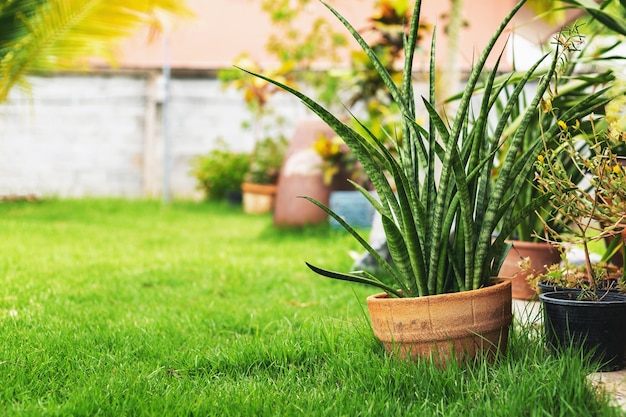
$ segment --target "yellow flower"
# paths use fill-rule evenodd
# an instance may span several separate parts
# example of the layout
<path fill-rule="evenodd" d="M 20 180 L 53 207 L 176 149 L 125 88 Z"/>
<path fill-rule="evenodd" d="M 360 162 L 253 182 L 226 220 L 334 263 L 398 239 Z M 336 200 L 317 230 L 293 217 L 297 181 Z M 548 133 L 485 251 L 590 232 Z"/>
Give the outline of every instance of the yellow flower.
<path fill-rule="evenodd" d="M 328 166 L 330 167 L 326 167 L 323 171 L 323 181 L 325 185 L 330 185 L 335 174 L 339 172 L 339 171 L 338 167 L 334 166 Z"/>
<path fill-rule="evenodd" d="M 539 162 L 542 163 L 544 163 L 545 158 L 544 157 L 544 156 L 540 154 L 539 156 L 538 154 L 538 158 L 537 156 Z"/>
<path fill-rule="evenodd" d="M 313 147 L 316 152 L 325 160 L 331 159 L 333 157 L 341 153 L 340 145 L 341 141 L 334 138 L 329 138 L 320 133 L 318 140 L 314 142 Z"/>
<path fill-rule="evenodd" d="M 562 130 L 567 130 L 567 125 L 564 121 L 560 120 L 559 119 L 557 123 Z"/>
<path fill-rule="evenodd" d="M 619 174 L 621 172 L 621 168 L 619 164 L 618 164 L 613 167 L 613 171 L 615 174 Z"/>

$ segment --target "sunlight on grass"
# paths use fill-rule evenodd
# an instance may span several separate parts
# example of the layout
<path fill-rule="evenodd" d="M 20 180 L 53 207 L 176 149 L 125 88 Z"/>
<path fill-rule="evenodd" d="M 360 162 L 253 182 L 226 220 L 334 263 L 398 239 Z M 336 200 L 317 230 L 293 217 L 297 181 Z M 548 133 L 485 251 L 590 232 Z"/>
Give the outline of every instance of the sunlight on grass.
<path fill-rule="evenodd" d="M 512 332 L 509 354 L 493 366 L 480 362 L 466 369 L 438 370 L 428 363 L 408 364 L 389 360 L 371 335 L 364 300 L 373 290 L 364 287 L 326 280 L 307 270 L 304 260 L 341 270 L 351 266 L 349 251 L 358 249 L 346 233 L 324 226 L 293 230 L 275 230 L 270 216 L 245 216 L 240 209 L 221 204 L 176 203 L 166 207 L 150 201 L 72 200 L 0 204 L 0 275 L 0 322 L 4 336 L 0 351 L 0 407 L 3 415 L 213 415 L 217 416 L 266 415 L 502 415 L 620 415 L 585 384 L 586 366 L 576 355 L 560 360 L 547 356 L 539 337 L 522 328 Z"/>

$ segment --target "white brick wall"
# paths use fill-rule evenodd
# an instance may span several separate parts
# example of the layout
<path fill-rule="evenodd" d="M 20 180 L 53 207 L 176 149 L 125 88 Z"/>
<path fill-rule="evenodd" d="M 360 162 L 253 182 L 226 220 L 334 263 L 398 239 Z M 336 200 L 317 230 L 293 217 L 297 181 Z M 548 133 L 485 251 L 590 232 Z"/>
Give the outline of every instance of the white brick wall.
<path fill-rule="evenodd" d="M 148 73 L 136 75 L 67 75 L 31 78 L 32 92 L 28 94 L 14 90 L 8 102 L 0 105 L 0 194 L 29 194 L 68 197 L 92 196 L 139 197 L 160 195 L 162 158 L 160 107 L 150 98 L 154 80 Z M 172 151 L 171 194 L 175 197 L 187 198 L 195 195 L 195 182 L 189 175 L 189 161 L 193 156 L 207 152 L 213 148 L 218 137 L 225 138 L 235 150 L 249 150 L 253 143 L 252 132 L 241 127 L 242 122 L 250 117 L 239 92 L 228 90 L 224 91 L 217 80 L 206 78 L 174 78 L 171 83 L 168 128 Z M 279 95 L 273 100 L 289 122 L 286 131 L 289 136 L 296 121 L 307 114 L 304 107 L 291 97 Z"/>

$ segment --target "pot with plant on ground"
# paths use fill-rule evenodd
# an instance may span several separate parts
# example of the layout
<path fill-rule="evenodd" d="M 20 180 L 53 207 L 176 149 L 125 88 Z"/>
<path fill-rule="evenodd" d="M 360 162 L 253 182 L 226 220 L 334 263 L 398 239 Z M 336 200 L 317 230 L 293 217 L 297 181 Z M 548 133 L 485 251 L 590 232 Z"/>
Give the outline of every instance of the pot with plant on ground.
<path fill-rule="evenodd" d="M 544 205 L 520 222 L 509 240 L 511 247 L 498 276 L 511 278 L 512 282 L 513 298 L 525 300 L 537 299 L 537 295 L 534 288 L 527 281 L 528 275 L 537 275 L 545 272 L 547 266 L 560 262 L 562 254 L 558 242 L 544 242 L 548 229 L 554 232 L 563 233 L 565 228 L 561 221 L 558 210 L 548 205 Z M 559 88 L 559 94 L 551 96 L 545 104 L 555 109 L 566 109 L 577 98 L 611 83 L 615 78 L 615 73 L 611 68 L 595 67 L 591 73 L 587 67 L 590 59 L 597 59 L 606 62 L 611 59 L 613 45 L 599 50 L 592 38 L 575 50 L 568 53 L 568 61 L 560 69 L 563 81 Z M 522 144 L 521 152 L 533 147 L 542 131 L 550 129 L 558 121 L 552 117 L 545 117 L 543 113 L 537 112 L 529 121 Z M 526 182 L 515 203 L 516 208 L 521 210 L 530 202 L 541 197 L 544 191 L 535 186 L 533 179 L 536 172 L 530 170 Z M 571 160 L 562 159 L 562 166 L 574 182 L 578 183 L 583 180 L 584 175 Z M 520 121 L 523 114 L 523 105 L 529 101 L 527 93 L 523 91 L 521 100 L 513 103 L 512 117 Z M 506 155 L 506 144 L 497 152 L 496 157 L 500 162 Z M 546 141 L 545 147 L 553 149 L 561 145 L 559 141 Z M 508 135 L 517 127 L 517 123 L 512 123 L 503 134 Z M 502 110 L 506 107 L 506 103 L 500 103 L 497 107 Z M 505 91 L 511 91 L 514 85 L 505 87 Z M 504 101 L 508 98 L 506 94 L 499 99 Z"/>
<path fill-rule="evenodd" d="M 285 121 L 283 117 L 276 115 L 268 104 L 271 97 L 279 91 L 274 85 L 266 82 L 260 82 L 256 78 L 232 69 L 223 69 L 218 72 L 218 77 L 223 84 L 224 88 L 232 87 L 242 92 L 252 120 L 242 122 L 242 127 L 251 130 L 254 141 L 241 191 L 243 195 L 243 208 L 245 213 L 252 214 L 260 214 L 267 213 L 273 210 L 277 188 L 278 175 L 288 146 L 288 141 L 283 131 Z M 280 77 L 287 82 L 294 82 L 291 72 L 291 65 L 284 65 L 271 73 L 276 77 Z M 246 52 L 236 59 L 235 64 L 251 66 L 260 72 L 260 67 L 258 63 L 250 58 Z"/>
<path fill-rule="evenodd" d="M 274 206 L 275 197 L 277 190 L 278 177 L 288 144 L 288 140 L 284 136 L 280 135 L 276 137 L 267 137 L 257 142 L 251 155 L 249 167 L 242 185 L 244 212 L 251 214 L 261 214 L 271 212 Z"/>
<path fill-rule="evenodd" d="M 436 363 L 447 363 L 453 360 L 462 362 L 483 354 L 492 359 L 505 349 L 508 338 L 508 328 L 512 318 L 511 284 L 506 280 L 495 280 L 494 285 L 475 290 L 421 297 L 392 298 L 385 293 L 368 296 L 367 301 L 374 333 L 387 351 L 401 358 L 409 358 L 432 357 Z"/>
<path fill-rule="evenodd" d="M 568 228 L 568 233 L 557 236 L 559 241 L 581 245 L 584 255 L 584 265 L 572 273 L 572 268 L 551 269 L 548 278 L 554 280 L 559 278 L 564 282 L 574 282 L 577 289 L 565 289 L 540 294 L 540 299 L 544 306 L 544 322 L 547 341 L 554 351 L 574 345 L 590 353 L 590 359 L 598 363 L 602 370 L 610 371 L 622 368 L 626 341 L 624 326 L 626 319 L 626 295 L 602 287 L 601 283 L 606 281 L 606 270 L 591 263 L 589 243 L 613 236 L 621 236 L 626 218 L 626 173 L 604 139 L 608 135 L 612 135 L 616 126 L 603 124 L 603 117 L 590 117 L 585 120 L 569 124 L 559 120 L 561 132 L 561 146 L 554 150 L 546 149 L 537 162 L 537 186 L 552 194 L 550 204 L 557 209 Z M 581 172 L 585 172 L 590 188 L 574 182 L 561 167 L 563 157 L 573 161 Z M 617 286 L 623 288 L 626 279 L 623 272 L 616 277 Z M 588 146 L 578 146 L 582 142 Z M 541 274 L 537 279 L 542 281 Z"/>
<path fill-rule="evenodd" d="M 626 295 L 608 292 L 604 293 L 597 298 L 595 293 L 591 298 L 579 290 L 567 289 L 565 290 L 546 293 L 539 295 L 544 309 L 544 321 L 546 340 L 551 349 L 556 352 L 562 349 L 574 346 L 582 348 L 592 362 L 596 363 L 601 371 L 614 371 L 623 368 L 624 355 L 626 344 L 626 334 L 623 329 L 626 321 Z"/>
<path fill-rule="evenodd" d="M 369 201 L 381 216 L 392 261 L 387 263 L 355 229 L 324 205 L 309 198 L 339 222 L 378 262 L 390 281 L 364 271 L 338 272 L 306 263 L 314 272 L 329 278 L 367 284 L 383 290 L 390 302 L 404 303 L 407 297 L 422 297 L 425 304 L 440 296 L 455 300 L 443 309 L 442 322 L 472 307 L 472 297 L 468 293 L 504 287 L 505 294 L 486 316 L 488 323 L 504 318 L 495 329 L 484 323 L 468 322 L 458 332 L 473 339 L 458 344 L 447 342 L 444 349 L 456 349 L 442 363 L 492 354 L 494 344 L 500 352 L 506 349 L 506 336 L 511 320 L 511 300 L 510 283 L 492 285 L 492 278 L 497 275 L 508 249 L 505 241 L 520 220 L 534 211 L 547 197 L 531 202 L 529 206 L 512 214 L 514 202 L 542 147 L 541 138 L 525 153 L 519 153 L 525 126 L 536 111 L 549 84 L 555 80 L 557 63 L 562 57 L 562 49 L 549 53 L 521 77 L 515 79 L 516 87 L 509 98 L 516 101 L 540 63 L 553 54 L 552 64 L 539 76 L 537 89 L 513 135 L 503 138 L 502 133 L 510 121 L 510 111 L 505 110 L 495 126 L 487 127 L 488 115 L 493 109 L 494 97 L 501 93 L 503 85 L 495 83 L 498 62 L 490 72 L 483 71 L 485 64 L 496 42 L 517 10 L 523 5 L 521 1 L 507 16 L 476 61 L 454 115 L 443 115 L 436 110 L 434 56 L 434 47 L 431 54 L 430 95 L 421 101 L 428 116 L 429 128 L 422 128 L 418 120 L 411 76 L 414 52 L 417 40 L 421 2 L 417 1 L 414 7 L 405 45 L 405 61 L 401 86 L 397 85 L 372 50 L 354 28 L 333 9 L 328 6 L 348 29 L 369 57 L 403 116 L 396 136 L 379 138 L 366 128 L 360 133 L 301 92 L 262 75 L 257 75 L 291 92 L 333 129 L 350 148 L 365 170 L 377 193 L 376 199 L 362 186 L 353 184 Z M 606 102 L 603 90 L 580 98 L 559 116 L 571 123 Z M 393 330 L 410 326 L 418 318 L 410 317 L 408 323 L 401 323 L 401 317 L 379 318 L 374 307 L 369 313 L 373 323 L 380 322 L 388 340 L 400 340 Z M 441 350 L 441 341 L 455 333 L 442 330 L 443 335 L 424 349 L 415 349 L 417 358 L 432 358 Z M 509 149 L 497 176 L 492 176 L 495 150 L 501 146 L 501 141 L 505 141 Z M 479 79 L 483 76 L 487 78 L 479 107 L 471 110 L 470 103 Z M 558 127 L 553 126 L 544 133 L 549 138 L 558 134 Z M 389 139 L 394 143 L 394 153 L 388 150 Z M 389 352 L 394 353 L 393 344 L 386 344 Z M 496 239 L 491 239 L 498 227 L 500 232 Z M 509 220 L 499 229 L 503 218 Z M 485 343 L 487 335 L 493 343 Z"/>

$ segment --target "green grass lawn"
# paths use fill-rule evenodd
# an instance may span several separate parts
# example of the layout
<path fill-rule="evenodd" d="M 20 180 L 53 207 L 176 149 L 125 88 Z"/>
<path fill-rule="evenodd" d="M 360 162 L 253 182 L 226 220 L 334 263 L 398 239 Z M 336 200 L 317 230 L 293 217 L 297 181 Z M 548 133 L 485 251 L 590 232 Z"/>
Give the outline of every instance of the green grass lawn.
<path fill-rule="evenodd" d="M 305 267 L 304 260 L 335 269 L 347 269 L 352 262 L 348 251 L 359 249 L 347 234 L 325 227 L 290 230 L 275 230 L 270 216 L 246 216 L 240 209 L 217 203 L 175 203 L 169 206 L 147 201 L 70 200 L 0 204 L 0 415 L 59 416 L 278 416 L 282 415 L 331 416 L 607 416 L 622 415 L 584 382 L 589 370 L 575 354 L 559 359 L 549 356 L 532 328 L 515 328 L 511 335 L 509 353 L 494 365 L 479 362 L 466 368 L 435 369 L 430 363 L 403 363 L 388 359 L 370 331 L 364 299 L 374 290 L 318 277 Z"/>

